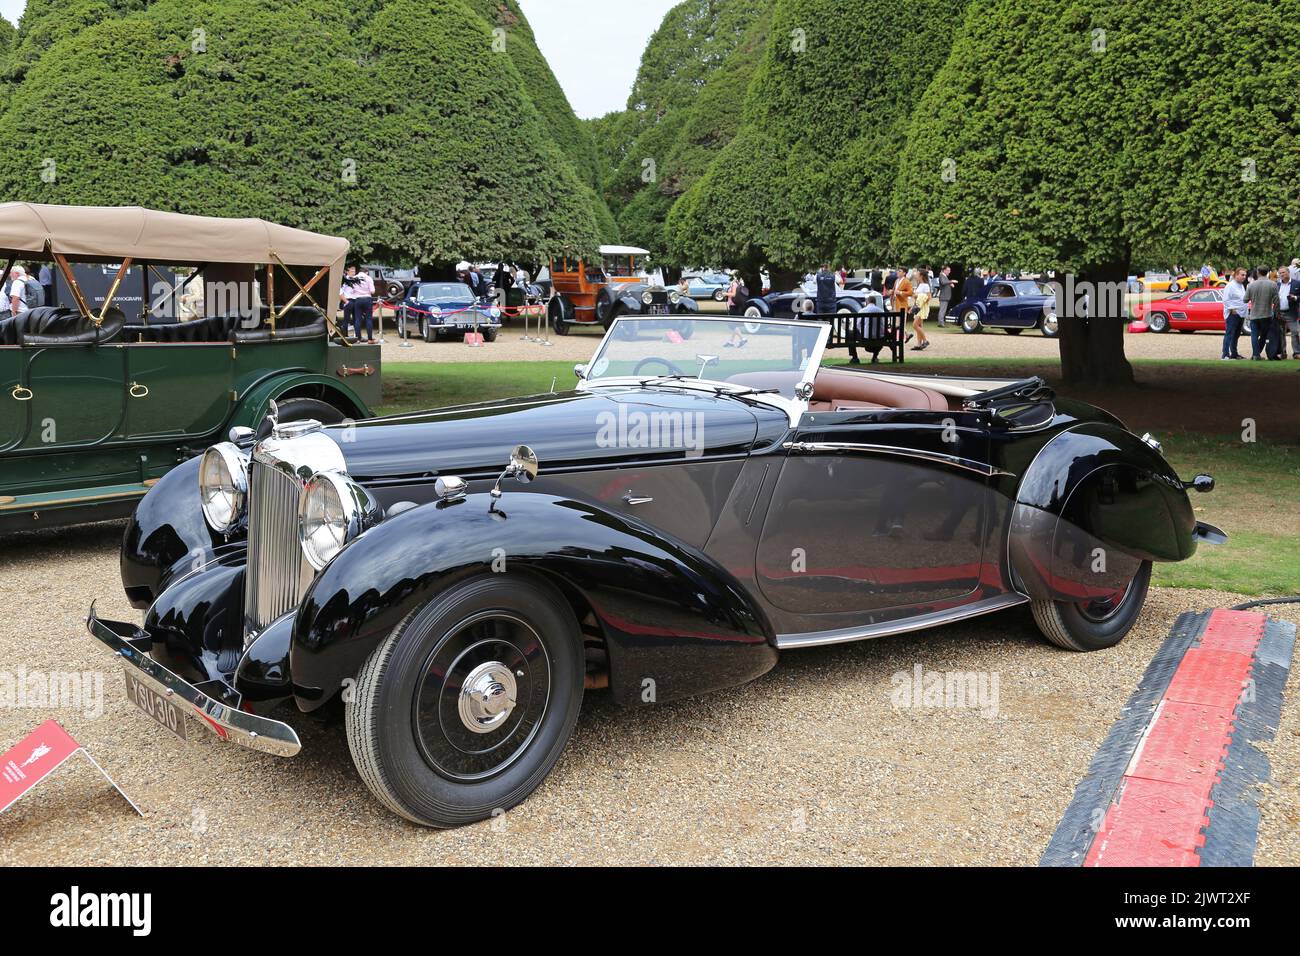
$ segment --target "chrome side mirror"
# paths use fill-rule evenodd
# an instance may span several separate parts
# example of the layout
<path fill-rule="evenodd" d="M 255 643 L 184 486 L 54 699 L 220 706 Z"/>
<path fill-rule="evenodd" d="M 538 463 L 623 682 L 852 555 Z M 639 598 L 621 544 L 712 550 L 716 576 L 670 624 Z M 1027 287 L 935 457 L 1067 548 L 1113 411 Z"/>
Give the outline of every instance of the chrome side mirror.
<path fill-rule="evenodd" d="M 574 365 L 573 370 L 576 378 L 580 380 L 585 379 L 587 371 L 587 365 L 579 363 Z"/>
<path fill-rule="evenodd" d="M 814 382 L 804 381 L 798 383 L 795 388 L 795 396 L 799 399 L 805 401 L 809 400 L 812 396 L 814 392 Z"/>
<path fill-rule="evenodd" d="M 535 452 L 527 445 L 518 445 L 512 450 L 508 464 L 500 476 L 491 492 L 492 498 L 500 498 L 502 494 L 500 487 L 501 482 L 507 477 L 515 477 L 518 481 L 526 483 L 533 481 L 537 476 L 539 469 L 539 462 Z"/>

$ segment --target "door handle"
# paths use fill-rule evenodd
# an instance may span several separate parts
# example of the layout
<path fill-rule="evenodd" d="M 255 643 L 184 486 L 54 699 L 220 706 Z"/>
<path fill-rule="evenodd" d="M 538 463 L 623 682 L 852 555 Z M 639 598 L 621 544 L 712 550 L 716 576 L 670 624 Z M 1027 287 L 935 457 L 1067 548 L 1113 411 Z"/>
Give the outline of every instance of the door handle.
<path fill-rule="evenodd" d="M 147 386 L 136 382 L 132 382 L 129 388 L 129 394 L 135 398 L 143 398 L 148 396 L 149 390 Z"/>
<path fill-rule="evenodd" d="M 630 506 L 634 506 L 653 502 L 653 497 L 649 496 L 639 496 L 634 494 L 629 490 L 623 497 L 624 503 Z"/>
<path fill-rule="evenodd" d="M 30 401 L 33 397 L 33 391 L 26 387 L 21 385 L 15 385 L 11 392 L 11 397 L 17 401 Z"/>

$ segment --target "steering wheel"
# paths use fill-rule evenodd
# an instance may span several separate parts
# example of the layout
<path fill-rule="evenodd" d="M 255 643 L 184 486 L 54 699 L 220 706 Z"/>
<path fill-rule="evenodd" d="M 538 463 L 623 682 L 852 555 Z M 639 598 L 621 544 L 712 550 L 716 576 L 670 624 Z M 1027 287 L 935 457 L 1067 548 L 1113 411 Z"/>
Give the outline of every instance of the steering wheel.
<path fill-rule="evenodd" d="M 671 375 L 683 375 L 685 374 L 681 368 L 671 361 L 661 357 L 651 356 L 642 360 L 634 367 L 633 374 L 637 375 L 641 374 L 643 368 L 649 364 L 658 363 L 666 367 Z"/>

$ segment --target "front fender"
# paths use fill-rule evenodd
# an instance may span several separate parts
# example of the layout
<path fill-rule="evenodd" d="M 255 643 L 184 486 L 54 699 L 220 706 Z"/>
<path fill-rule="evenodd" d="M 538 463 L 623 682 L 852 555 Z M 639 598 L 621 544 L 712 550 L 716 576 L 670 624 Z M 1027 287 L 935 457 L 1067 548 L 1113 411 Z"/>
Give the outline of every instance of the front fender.
<path fill-rule="evenodd" d="M 512 493 L 502 498 L 493 512 L 488 494 L 420 506 L 391 518 L 353 541 L 324 568 L 305 595 L 295 622 L 290 664 L 297 704 L 305 712 L 319 707 L 356 673 L 374 648 L 411 612 L 454 584 L 485 573 L 528 574 L 548 580 L 571 600 L 580 619 L 590 610 L 606 641 L 612 694 L 621 703 L 661 701 L 743 683 L 769 670 L 777 658 L 771 625 L 749 592 L 712 559 L 695 548 L 624 517 L 583 502 L 537 493 Z"/>
<path fill-rule="evenodd" d="M 297 394 L 310 394 L 314 397 L 319 396 L 353 419 L 371 417 L 371 412 L 355 391 L 341 381 L 319 374 L 302 372 L 285 374 L 274 374 L 257 382 L 240 395 L 236 407 L 228 419 L 227 427 L 242 426 L 257 428 L 268 414 L 270 401 Z"/>
<path fill-rule="evenodd" d="M 1026 594 L 1033 598 L 1078 601 L 1100 596 L 1126 584 L 1143 561 L 1181 561 L 1191 556 L 1197 547 L 1196 522 L 1188 495 L 1176 473 L 1159 452 L 1118 425 L 1098 422 L 1081 425 L 1055 436 L 1037 454 L 1020 485 L 1012 515 L 1008 551 L 1013 573 Z"/>
<path fill-rule="evenodd" d="M 120 557 L 121 576 L 126 595 L 133 606 L 142 610 L 147 609 L 166 587 L 171 578 L 210 561 L 225 540 L 211 530 L 203 516 L 199 490 L 198 472 L 201 460 L 200 455 L 184 462 L 169 471 L 142 498 L 125 529 Z"/>

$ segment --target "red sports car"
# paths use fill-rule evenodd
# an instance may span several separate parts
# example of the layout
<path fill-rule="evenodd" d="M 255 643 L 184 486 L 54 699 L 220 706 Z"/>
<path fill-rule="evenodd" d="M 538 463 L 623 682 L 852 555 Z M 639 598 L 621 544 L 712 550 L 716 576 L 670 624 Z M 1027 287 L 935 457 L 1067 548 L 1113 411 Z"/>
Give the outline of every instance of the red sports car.
<path fill-rule="evenodd" d="M 1223 290 L 1218 288 L 1195 288 L 1155 301 L 1140 301 L 1133 307 L 1134 317 L 1127 329 L 1131 332 L 1166 332 L 1172 330 L 1183 332 L 1193 332 L 1203 330 L 1223 332 L 1225 328 L 1223 312 Z"/>

